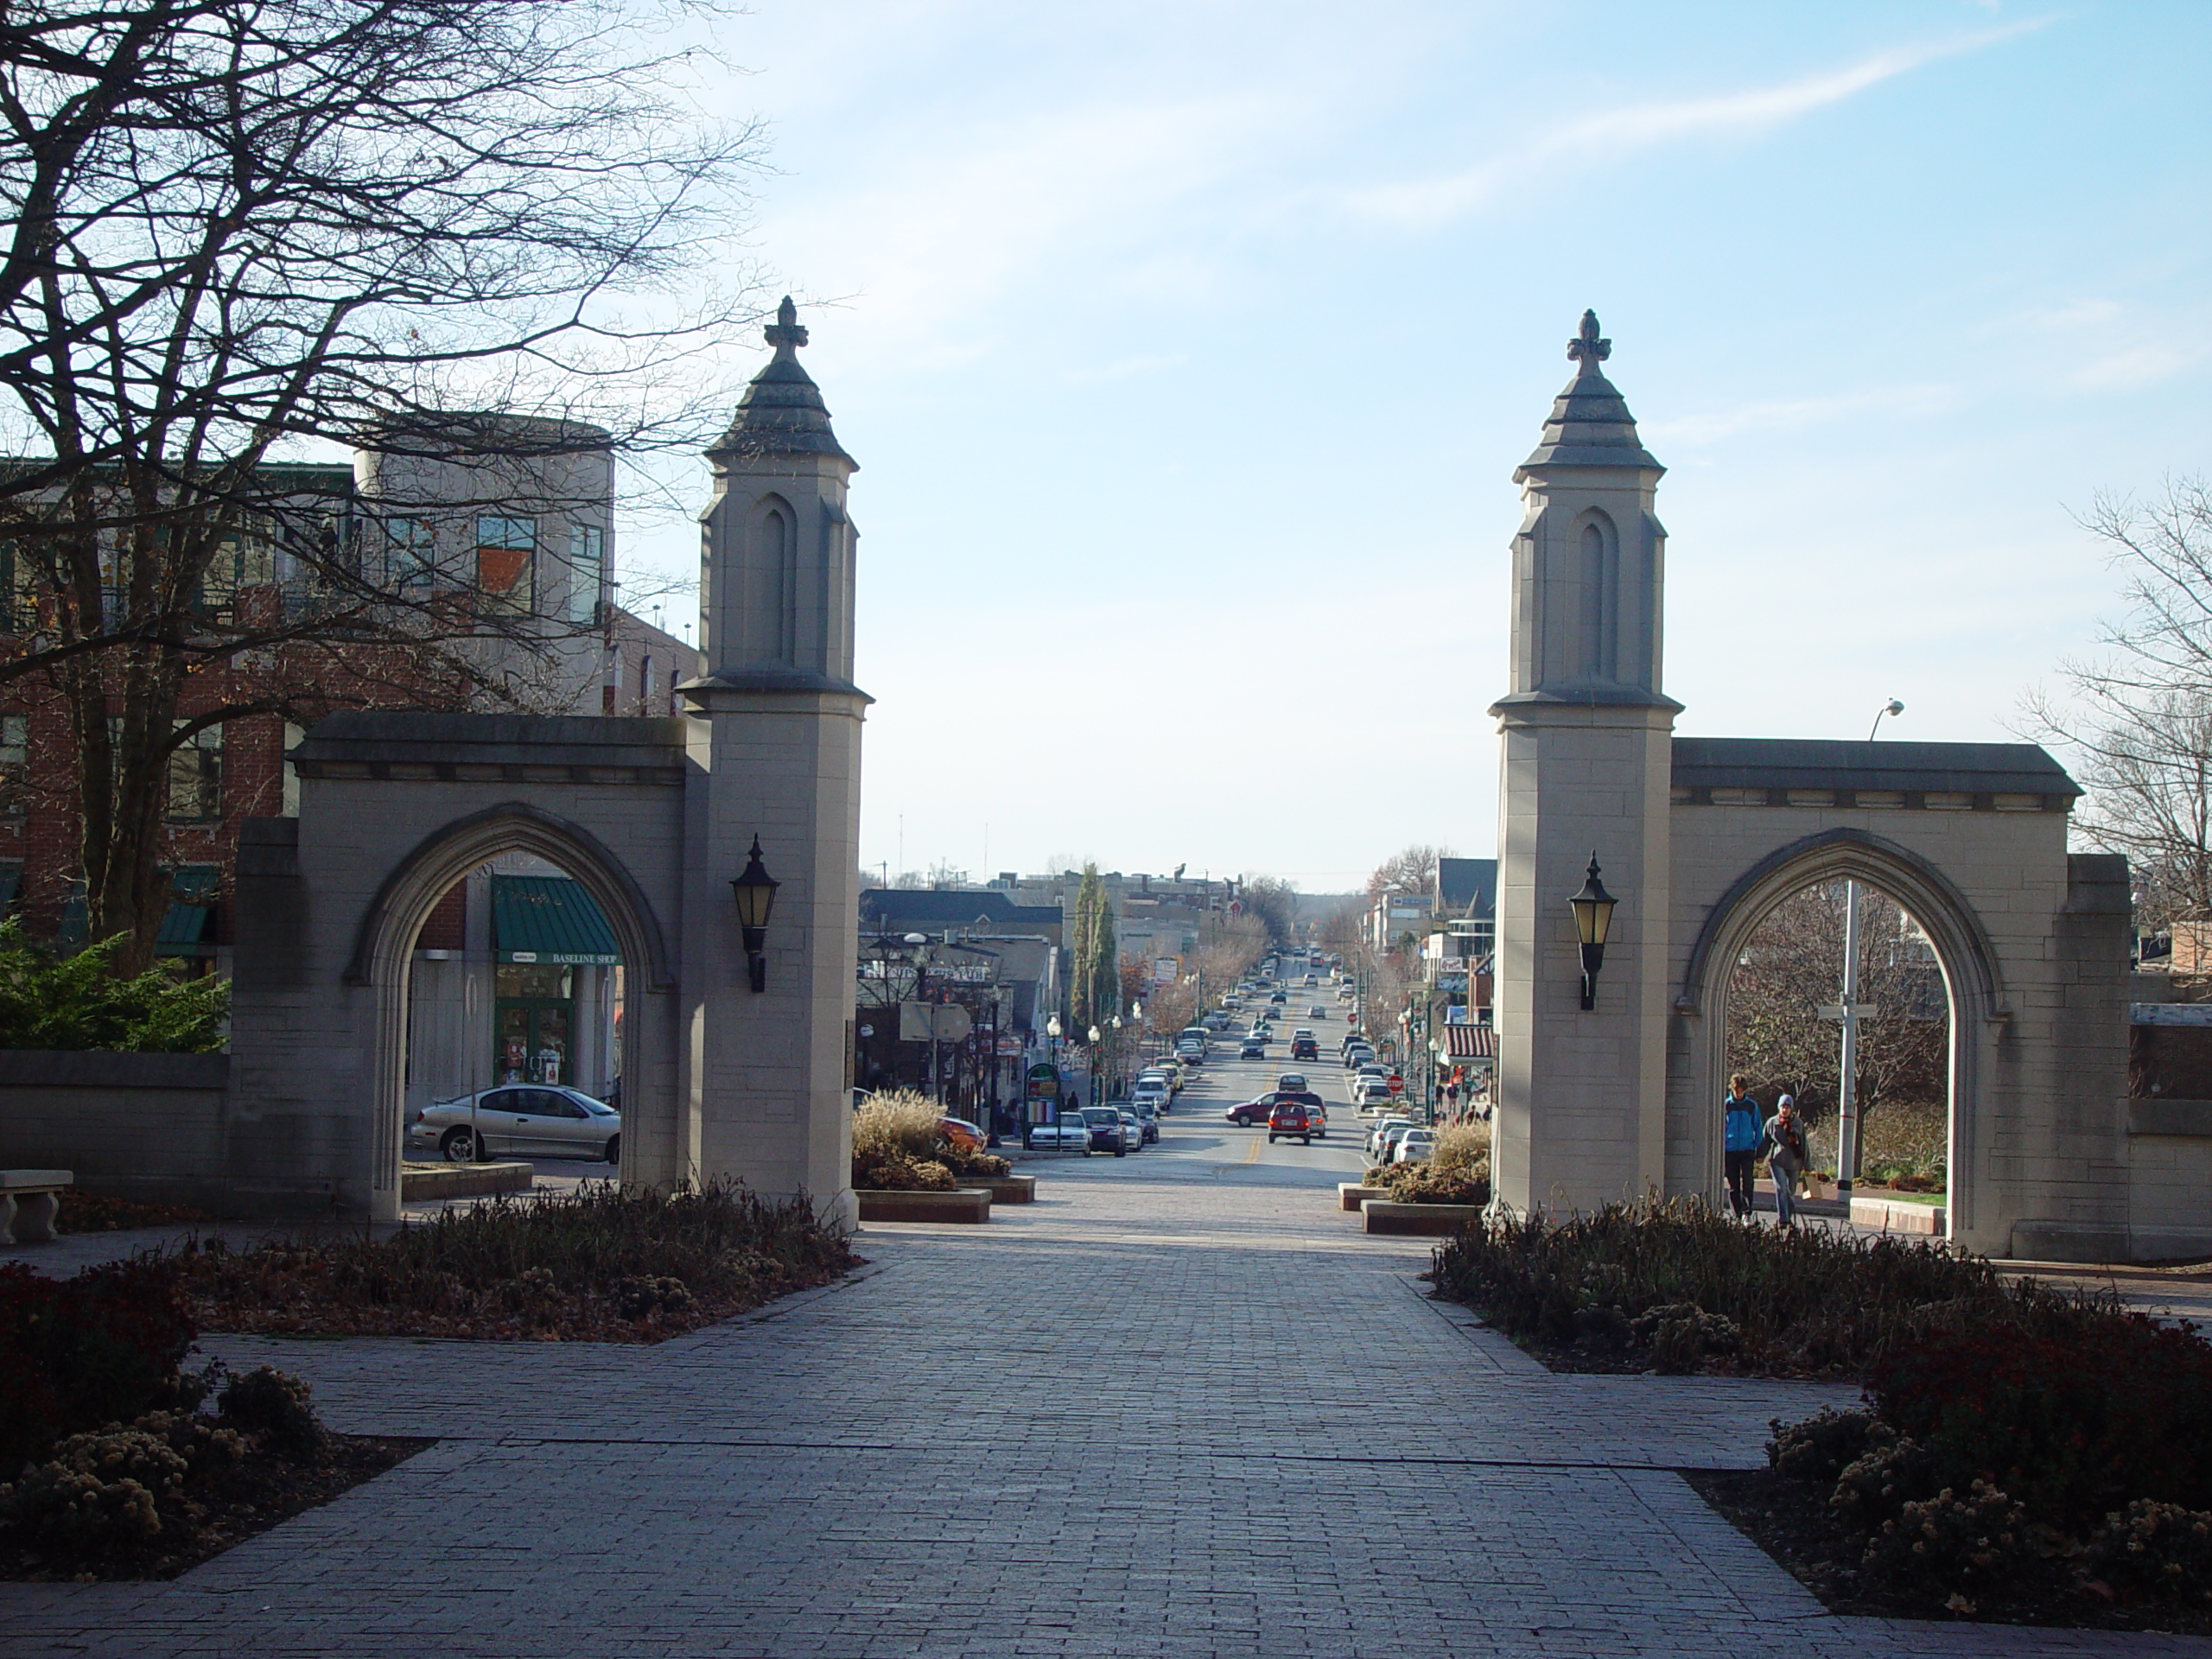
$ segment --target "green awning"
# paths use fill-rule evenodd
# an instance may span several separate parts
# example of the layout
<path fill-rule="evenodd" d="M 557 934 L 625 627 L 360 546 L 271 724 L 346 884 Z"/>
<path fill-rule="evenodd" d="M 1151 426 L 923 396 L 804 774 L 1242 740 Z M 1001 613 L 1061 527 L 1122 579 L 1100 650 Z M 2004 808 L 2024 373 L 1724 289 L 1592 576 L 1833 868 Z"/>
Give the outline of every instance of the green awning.
<path fill-rule="evenodd" d="M 502 963 L 550 965 L 615 965 L 620 962 L 619 945 L 606 917 L 588 892 L 576 881 L 563 877 L 493 876 L 493 912 L 497 960 Z"/>
<path fill-rule="evenodd" d="M 205 937 L 213 911 L 212 893 L 219 878 L 219 870 L 211 867 L 185 867 L 169 873 L 174 893 L 156 938 L 156 955 L 186 956 L 207 954 L 213 946 Z"/>

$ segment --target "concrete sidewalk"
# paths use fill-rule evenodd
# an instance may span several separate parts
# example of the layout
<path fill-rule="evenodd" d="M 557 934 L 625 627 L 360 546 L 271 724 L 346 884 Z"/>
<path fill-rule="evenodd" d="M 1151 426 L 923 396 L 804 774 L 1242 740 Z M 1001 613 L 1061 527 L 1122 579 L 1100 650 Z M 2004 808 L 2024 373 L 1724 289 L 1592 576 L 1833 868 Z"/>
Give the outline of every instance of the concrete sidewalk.
<path fill-rule="evenodd" d="M 1361 1235 L 1325 1185 L 1253 1166 L 1073 1160 L 988 1227 L 872 1229 L 861 1242 L 872 1266 L 852 1281 L 657 1347 L 218 1338 L 207 1344 L 238 1364 L 269 1360 L 307 1375 L 334 1427 L 440 1438 L 440 1444 L 382 1478 L 167 1585 L 0 1586 L 0 1654 L 446 1655 L 1042 1656 L 1834 1655 L 2212 1655 L 2196 1639 L 1833 1618 L 1667 1471 L 1758 1464 L 1768 1420 L 1850 1400 L 1851 1390 L 1783 1382 L 1553 1376 L 1464 1314 L 1421 1295 L 1424 1247 Z"/>

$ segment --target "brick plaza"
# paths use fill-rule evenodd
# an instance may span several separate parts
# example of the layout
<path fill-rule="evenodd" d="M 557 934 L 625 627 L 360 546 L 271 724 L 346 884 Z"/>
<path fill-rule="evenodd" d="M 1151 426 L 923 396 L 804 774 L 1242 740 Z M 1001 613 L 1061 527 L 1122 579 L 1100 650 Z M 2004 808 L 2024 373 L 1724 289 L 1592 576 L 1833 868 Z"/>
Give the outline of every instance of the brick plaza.
<path fill-rule="evenodd" d="M 437 1440 L 399 1468 L 165 1585 L 0 1585 L 0 1654 L 31 1656 L 697 1655 L 963 1659 L 989 1656 L 1769 1655 L 2212 1655 L 2212 1643 L 2188 1638 L 1836 1618 L 1699 1500 L 1671 1469 L 1758 1465 L 1769 1417 L 1804 1414 L 1851 1390 L 1782 1382 L 1554 1376 L 1466 1316 L 1421 1296 L 1422 1245 L 1363 1236 L 1315 1171 L 1160 1155 L 1040 1164 L 1043 1200 L 976 1228 L 872 1228 L 860 1242 L 871 1265 L 849 1282 L 656 1347 L 210 1338 L 234 1365 L 271 1361 L 309 1376 L 333 1427 Z"/>

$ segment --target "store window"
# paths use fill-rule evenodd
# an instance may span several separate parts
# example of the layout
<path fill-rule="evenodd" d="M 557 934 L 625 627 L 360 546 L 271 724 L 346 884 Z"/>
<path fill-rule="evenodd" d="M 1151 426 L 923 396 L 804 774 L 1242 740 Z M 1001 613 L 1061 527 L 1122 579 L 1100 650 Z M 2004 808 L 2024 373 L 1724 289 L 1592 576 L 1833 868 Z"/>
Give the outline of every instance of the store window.
<path fill-rule="evenodd" d="M 499 1083 L 565 1084 L 573 1082 L 573 1033 L 575 1020 L 575 975 L 571 967 L 502 963 L 495 969 L 495 1077 Z"/>
<path fill-rule="evenodd" d="M 387 582 L 402 594 L 419 594 L 433 586 L 436 572 L 433 527 L 424 519 L 402 517 L 385 521 Z"/>

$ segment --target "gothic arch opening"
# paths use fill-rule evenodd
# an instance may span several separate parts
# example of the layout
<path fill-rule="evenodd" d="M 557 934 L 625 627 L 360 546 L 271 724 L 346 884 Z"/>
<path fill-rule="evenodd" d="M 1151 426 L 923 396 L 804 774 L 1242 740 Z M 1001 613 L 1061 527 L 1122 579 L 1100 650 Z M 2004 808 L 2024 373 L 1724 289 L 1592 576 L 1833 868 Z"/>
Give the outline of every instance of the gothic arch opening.
<path fill-rule="evenodd" d="M 791 631 L 797 581 L 797 518 L 788 502 L 771 495 L 757 505 L 750 530 L 753 556 L 749 562 L 756 586 L 750 613 L 758 636 L 747 642 L 754 655 L 771 660 L 789 661 L 796 652 Z"/>
<path fill-rule="evenodd" d="M 1861 1033 L 1893 1022 L 1876 1061 L 1891 1070 L 1873 1074 L 1863 1053 L 1855 1074 L 1862 1089 L 1872 1084 L 1876 1101 L 1863 1123 L 1874 1124 L 1886 1104 L 1919 1108 L 1918 1135 L 1899 1109 L 1870 1144 L 1861 1134 L 1861 1174 L 1878 1160 L 1922 1174 L 1941 1166 L 1948 1233 L 1955 1238 L 1973 1230 L 1991 1024 L 2003 1001 L 1994 953 L 1972 907 L 1938 869 L 1911 851 L 1862 831 L 1839 829 L 1779 849 L 1745 873 L 1713 907 L 1695 942 L 1675 1007 L 1686 1033 L 1686 1079 L 1707 1197 L 1723 1201 L 1719 1103 L 1732 1071 L 1748 1072 L 1769 1109 L 1781 1087 L 1810 1083 L 1820 1166 L 1836 1171 L 1835 1096 L 1841 1033 L 1835 1020 L 1818 1016 L 1843 1004 L 1842 921 L 1850 883 L 1859 888 L 1859 1004 L 1877 1003 Z M 1815 1033 L 1796 1005 L 1813 995 Z M 1932 1123 L 1926 1114 L 1939 1085 L 1942 1109 Z"/>
<path fill-rule="evenodd" d="M 1948 1174 L 1950 997 L 1933 944 L 1916 918 L 1878 887 L 1847 877 L 1812 881 L 1777 900 L 1753 927 L 1727 971 L 1720 998 L 1726 1071 L 1748 1077 L 1751 1091 L 1769 1111 L 1786 1092 L 1807 1122 L 1816 1167 L 1906 1199 L 1940 1205 Z M 1844 1164 L 1845 1054 L 1847 1019 L 1853 1145 L 1851 1168 Z M 1852 963 L 1847 1003 L 1846 961 Z"/>
<path fill-rule="evenodd" d="M 510 803 L 452 822 L 425 837 L 389 873 L 359 928 L 347 979 L 374 992 L 377 1033 L 372 1068 L 372 1211 L 381 1219 L 397 1216 L 400 1163 L 448 1152 L 442 1140 L 410 1147 L 409 1124 L 428 1102 L 506 1085 L 542 1093 L 556 1084 L 592 1096 L 619 1078 L 620 1120 L 603 1139 L 595 1117 L 557 1125 L 518 1109 L 489 1129 L 490 1150 L 523 1157 L 600 1156 L 613 1143 L 620 1179 L 633 1182 L 667 1167 L 675 1124 L 672 1053 L 663 1053 L 654 1007 L 674 988 L 671 962 L 651 906 L 621 863 L 590 832 L 526 803 Z M 470 898 L 505 900 L 512 917 L 503 934 L 495 915 L 481 911 L 470 929 Z M 435 1018 L 417 1017 L 417 989 L 442 1002 Z M 527 938 L 532 903 L 546 911 Z"/>

